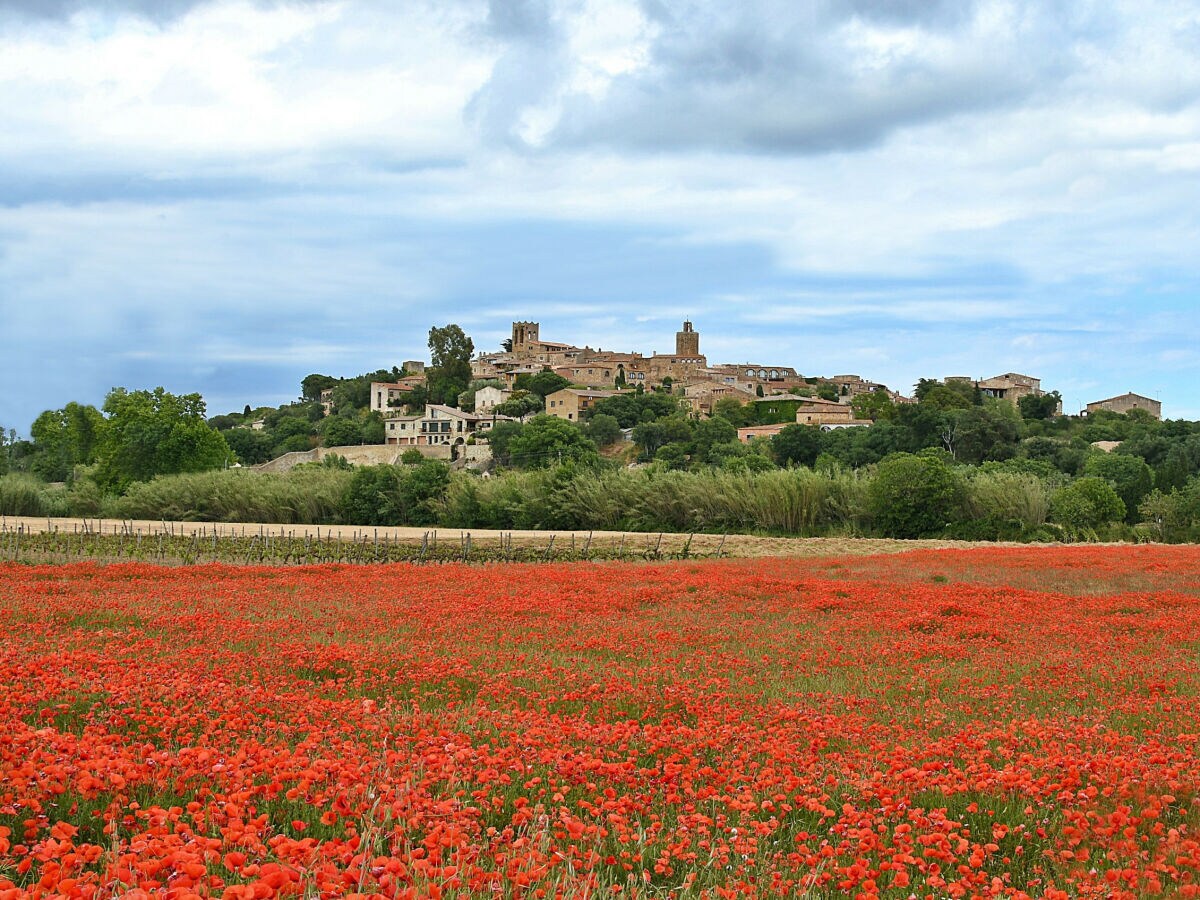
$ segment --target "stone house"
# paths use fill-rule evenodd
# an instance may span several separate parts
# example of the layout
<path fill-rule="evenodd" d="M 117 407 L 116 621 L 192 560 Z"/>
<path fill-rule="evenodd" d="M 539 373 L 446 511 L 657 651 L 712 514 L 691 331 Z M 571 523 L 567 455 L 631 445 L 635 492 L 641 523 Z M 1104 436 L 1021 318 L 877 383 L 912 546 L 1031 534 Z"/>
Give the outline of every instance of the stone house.
<path fill-rule="evenodd" d="M 370 388 L 370 409 L 386 417 L 394 413 L 398 407 L 403 406 L 406 402 L 406 397 L 413 391 L 414 387 L 413 383 L 400 382 L 388 383 L 372 382 Z"/>
<path fill-rule="evenodd" d="M 448 406 L 430 404 L 420 416 L 394 416 L 385 420 L 385 443 L 398 445 L 419 446 L 440 445 L 461 446 L 474 436 L 483 436 L 499 421 L 511 421 L 507 417 L 470 413 Z"/>
<path fill-rule="evenodd" d="M 600 400 L 617 395 L 618 391 L 566 388 L 546 396 L 546 413 L 551 416 L 576 422 L 581 421 L 581 415 L 593 406 Z"/>
<path fill-rule="evenodd" d="M 513 391 L 491 386 L 487 386 L 476 391 L 475 396 L 475 414 L 488 414 L 493 408 L 509 399 Z"/>
<path fill-rule="evenodd" d="M 1162 416 L 1161 401 L 1131 392 L 1122 395 L 1086 404 L 1086 415 L 1101 410 L 1124 414 L 1136 409 L 1140 409 L 1150 413 L 1156 420 L 1161 420 Z"/>

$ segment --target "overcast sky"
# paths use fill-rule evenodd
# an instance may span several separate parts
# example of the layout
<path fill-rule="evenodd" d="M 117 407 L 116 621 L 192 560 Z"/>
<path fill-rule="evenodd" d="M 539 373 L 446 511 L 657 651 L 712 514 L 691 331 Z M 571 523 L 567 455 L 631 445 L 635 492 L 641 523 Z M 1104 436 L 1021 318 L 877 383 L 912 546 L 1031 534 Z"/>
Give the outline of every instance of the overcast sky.
<path fill-rule="evenodd" d="M 202 392 L 212 413 L 293 400 L 305 373 L 353 374 L 425 356 L 428 327 L 458 321 L 482 349 L 496 348 L 516 318 L 541 321 L 543 337 L 620 349 L 669 351 L 682 318 L 693 320 L 710 361 L 785 364 L 811 375 L 856 373 L 907 391 L 918 377 L 1026 372 L 1063 393 L 1068 409 L 1128 390 L 1162 398 L 1167 416 L 1200 418 L 1200 0 L 1077 3 L 950 0 L 517 0 L 380 3 L 367 0 L 0 0 L 0 424 L 25 433 L 37 413 L 73 400 L 98 404 L 113 385 Z"/>

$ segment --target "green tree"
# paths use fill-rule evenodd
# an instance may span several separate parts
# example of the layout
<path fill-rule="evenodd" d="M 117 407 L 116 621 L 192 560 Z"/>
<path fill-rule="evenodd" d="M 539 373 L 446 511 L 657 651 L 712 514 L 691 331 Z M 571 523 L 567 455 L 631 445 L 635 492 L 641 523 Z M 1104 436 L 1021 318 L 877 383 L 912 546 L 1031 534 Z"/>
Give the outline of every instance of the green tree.
<path fill-rule="evenodd" d="M 268 461 L 271 457 L 274 441 L 272 436 L 263 431 L 257 431 L 246 428 L 234 428 L 222 433 L 231 451 L 235 454 L 238 461 L 244 465 L 255 465 Z"/>
<path fill-rule="evenodd" d="M 432 365 L 426 372 L 426 381 L 431 403 L 453 404 L 471 381 L 471 361 L 474 351 L 474 343 L 457 324 L 450 324 L 440 328 L 436 327 L 430 329 L 428 339 Z"/>
<path fill-rule="evenodd" d="M 837 401 L 839 398 L 838 386 L 830 382 L 823 382 L 816 388 L 816 396 L 822 399 L 830 401 Z"/>
<path fill-rule="evenodd" d="M 1084 473 L 1089 476 L 1102 478 L 1112 483 L 1126 510 L 1132 515 L 1145 497 L 1153 489 L 1153 473 L 1145 461 L 1139 457 L 1116 452 L 1110 453 L 1097 452 L 1088 458 L 1084 468 Z"/>
<path fill-rule="evenodd" d="M 29 466 L 37 476 L 47 481 L 64 481 L 70 478 L 76 465 L 91 465 L 95 460 L 96 451 L 105 423 L 102 414 L 95 407 L 71 402 L 60 410 L 46 410 L 38 416 L 30 429 L 35 451 Z"/>
<path fill-rule="evenodd" d="M 909 454 L 896 454 L 880 461 L 868 490 L 869 505 L 877 528 L 886 536 L 901 538 L 919 538 L 940 534 L 959 517 L 965 498 L 965 488 L 961 479 L 950 465 L 935 456 L 920 456 Z"/>
<path fill-rule="evenodd" d="M 337 384 L 339 379 L 329 375 L 315 373 L 307 376 L 301 380 L 302 398 L 311 401 L 319 401 L 321 393 Z"/>
<path fill-rule="evenodd" d="M 681 415 L 677 414 L 672 416 L 640 423 L 634 427 L 632 435 L 634 442 L 642 448 L 642 454 L 645 459 L 653 459 L 661 447 L 671 443 L 687 444 L 692 438 L 692 423 Z"/>
<path fill-rule="evenodd" d="M 325 422 L 323 430 L 324 446 L 331 447 L 357 445 L 362 443 L 362 427 L 357 418 L 347 415 L 339 415 L 328 418 Z"/>
<path fill-rule="evenodd" d="M 776 462 L 779 466 L 798 465 L 812 468 L 823 449 L 822 433 L 817 427 L 797 424 L 785 427 L 771 439 L 771 449 Z"/>
<path fill-rule="evenodd" d="M 896 406 L 886 391 L 873 391 L 855 396 L 851 401 L 850 405 L 856 418 L 876 421 L 893 420 L 896 415 Z"/>
<path fill-rule="evenodd" d="M 693 428 L 692 441 L 692 457 L 694 461 L 703 464 L 712 463 L 711 455 L 713 447 L 737 441 L 737 429 L 724 418 L 717 416 L 711 418 L 699 421 Z"/>
<path fill-rule="evenodd" d="M 1059 392 L 1055 391 L 1038 396 L 1031 394 L 1020 397 L 1017 404 L 1021 417 L 1027 420 L 1046 420 L 1054 418 L 1057 414 L 1061 401 L 1061 396 Z"/>
<path fill-rule="evenodd" d="M 576 424 L 557 418 L 543 415 L 535 417 L 514 437 L 508 442 L 507 450 L 510 463 L 521 468 L 544 468 L 563 462 L 593 463 L 598 459 L 597 447 Z"/>
<path fill-rule="evenodd" d="M 1103 478 L 1090 476 L 1081 478 L 1058 490 L 1050 498 L 1050 520 L 1061 525 L 1070 533 L 1076 536 L 1091 535 L 1095 529 L 1121 520 L 1126 516 L 1125 504 L 1109 481 Z"/>
<path fill-rule="evenodd" d="M 208 426 L 205 420 L 205 403 L 199 394 L 174 395 L 159 387 L 152 391 L 115 388 L 107 395 L 103 408 L 107 418 L 96 449 L 96 481 L 103 487 L 122 491 L 134 482 L 148 480 L 159 475 L 202 471 L 220 467 L 230 461 L 232 455 L 223 436 Z"/>
<path fill-rule="evenodd" d="M 616 418 L 606 414 L 597 414 L 590 418 L 584 429 L 587 436 L 599 447 L 607 447 L 620 441 L 622 437 L 622 430 Z"/>
<path fill-rule="evenodd" d="M 1011 406 L 1000 407 L 995 403 L 991 406 L 974 406 L 949 413 L 954 429 L 954 443 L 953 450 L 956 460 L 970 464 L 979 464 L 985 461 L 1006 459 L 1015 455 L 1019 438 L 1019 422 Z"/>
<path fill-rule="evenodd" d="M 713 415 L 722 417 L 736 428 L 745 427 L 753 423 L 753 410 L 744 402 L 735 397 L 722 397 L 713 402 Z"/>
<path fill-rule="evenodd" d="M 548 370 L 531 375 L 522 387 L 544 399 L 548 395 L 569 386 L 570 380 Z"/>
<path fill-rule="evenodd" d="M 494 414 L 517 418 L 522 418 L 533 413 L 545 410 L 545 400 L 537 395 L 527 391 L 519 390 L 512 393 L 508 399 L 493 408 Z"/>

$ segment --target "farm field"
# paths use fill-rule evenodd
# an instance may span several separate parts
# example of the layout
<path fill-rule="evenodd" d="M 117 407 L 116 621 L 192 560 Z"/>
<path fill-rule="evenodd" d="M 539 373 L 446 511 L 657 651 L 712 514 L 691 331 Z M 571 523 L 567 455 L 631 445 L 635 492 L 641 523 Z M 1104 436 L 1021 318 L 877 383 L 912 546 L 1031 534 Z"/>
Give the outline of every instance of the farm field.
<path fill-rule="evenodd" d="M 507 565 L 152 566 L 145 563 L 0 566 L 0 897 L 274 896 L 499 897 L 1200 897 L 1200 547 L 1078 547 L 919 550 L 896 555 Z"/>

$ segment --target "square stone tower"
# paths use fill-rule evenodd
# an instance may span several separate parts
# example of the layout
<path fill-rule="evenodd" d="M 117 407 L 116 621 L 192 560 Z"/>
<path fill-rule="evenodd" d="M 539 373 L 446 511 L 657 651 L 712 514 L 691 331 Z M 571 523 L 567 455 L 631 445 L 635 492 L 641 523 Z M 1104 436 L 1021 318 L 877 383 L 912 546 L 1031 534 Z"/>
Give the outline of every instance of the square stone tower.
<path fill-rule="evenodd" d="M 514 322 L 512 326 L 512 352 L 517 353 L 527 352 L 533 348 L 530 346 L 539 342 L 539 322 Z"/>
<path fill-rule="evenodd" d="M 676 346 L 675 355 L 679 357 L 700 357 L 699 340 L 699 333 L 695 331 L 690 321 L 684 321 L 683 330 L 676 333 Z"/>

